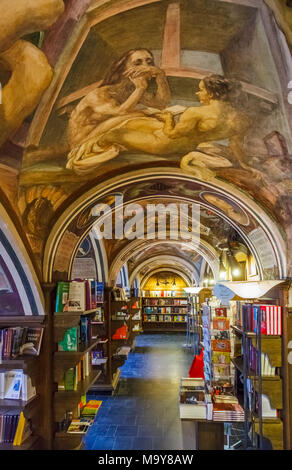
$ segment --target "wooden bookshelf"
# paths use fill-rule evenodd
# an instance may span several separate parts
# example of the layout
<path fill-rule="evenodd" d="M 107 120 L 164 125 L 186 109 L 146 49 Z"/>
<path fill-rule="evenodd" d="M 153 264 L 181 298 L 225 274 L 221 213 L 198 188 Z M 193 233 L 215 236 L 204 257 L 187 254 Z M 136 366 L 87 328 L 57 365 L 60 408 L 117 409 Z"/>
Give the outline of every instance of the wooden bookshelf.
<path fill-rule="evenodd" d="M 44 339 L 46 328 L 46 316 L 42 315 L 17 315 L 0 316 L 0 328 L 25 327 L 37 328 L 41 327 L 44 328 L 44 332 L 41 345 L 41 351 L 39 356 L 28 355 L 24 355 L 13 358 L 6 358 L 1 360 L 0 369 L 6 371 L 17 369 L 23 370 L 23 373 L 27 375 L 31 378 L 32 384 L 36 389 L 36 395 L 26 401 L 11 399 L 0 399 L 0 410 L 13 410 L 17 413 L 23 412 L 25 418 L 31 422 L 31 428 L 32 434 L 25 440 L 21 446 L 15 446 L 11 443 L 0 443 L 0 450 L 24 450 L 41 448 L 40 412 L 43 408 L 43 397 L 41 375 L 42 364 L 41 357 L 44 345 Z"/>
<path fill-rule="evenodd" d="M 188 296 L 142 296 L 142 327 L 144 331 L 159 332 L 167 331 L 172 332 L 180 332 L 186 330 L 188 310 Z M 161 316 L 166 316 L 171 318 L 169 319 L 161 319 Z M 175 322 L 174 317 L 179 317 L 182 319 Z M 166 308 L 169 311 L 161 311 Z M 150 318 L 155 316 L 155 320 Z M 144 320 L 146 316 L 148 320 Z"/>
<path fill-rule="evenodd" d="M 37 450 L 41 449 L 40 448 L 40 440 L 39 436 L 29 436 L 22 444 L 18 446 L 14 446 L 13 443 L 1 443 L 0 446 L 0 451 L 5 451 L 3 450 L 11 451 L 15 450 L 16 451 Z"/>
<path fill-rule="evenodd" d="M 285 448 L 285 420 L 279 419 L 286 414 L 285 408 L 287 400 L 285 396 L 285 389 L 283 377 L 283 364 L 285 359 L 283 356 L 283 337 L 276 335 L 266 335 L 259 333 L 248 331 L 246 326 L 231 325 L 231 328 L 240 345 L 242 343 L 242 356 L 231 358 L 232 363 L 244 378 L 243 384 L 249 379 L 253 389 L 253 393 L 257 393 L 258 397 L 265 396 L 269 399 L 270 405 L 278 414 L 278 418 L 273 418 L 265 417 L 253 410 L 250 415 L 246 409 L 246 418 L 252 425 L 253 432 L 258 436 L 258 446 L 264 445 L 262 439 L 267 439 L 270 441 L 272 448 L 277 450 Z M 258 367 L 258 371 L 253 370 L 249 361 L 249 351 L 251 346 L 257 351 L 257 355 L 263 354 L 267 355 L 271 366 L 276 368 L 274 375 L 263 375 L 259 367 L 259 360 L 257 359 Z M 281 289 L 277 288 L 273 291 L 269 292 L 269 304 L 274 305 L 281 305 L 282 309 L 282 315 L 283 331 L 285 331 L 285 306 L 282 300 Z M 248 403 L 247 393 L 247 387 L 244 385 L 243 389 L 245 391 L 245 403 Z M 260 298 L 256 303 L 258 304 L 262 303 Z M 258 332 L 261 325 L 257 324 Z"/>

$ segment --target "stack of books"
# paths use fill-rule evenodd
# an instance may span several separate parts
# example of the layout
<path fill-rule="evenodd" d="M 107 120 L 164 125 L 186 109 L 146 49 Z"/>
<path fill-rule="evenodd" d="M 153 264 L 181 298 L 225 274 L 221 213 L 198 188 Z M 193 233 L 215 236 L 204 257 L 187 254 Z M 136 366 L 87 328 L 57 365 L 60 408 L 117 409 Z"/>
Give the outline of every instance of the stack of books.
<path fill-rule="evenodd" d="M 90 400 L 90 401 L 86 403 L 81 412 L 81 416 L 84 417 L 94 418 L 96 415 L 102 403 L 102 401 L 98 400 Z"/>
<path fill-rule="evenodd" d="M 220 403 L 216 402 L 213 405 L 213 420 L 216 421 L 227 422 L 231 421 L 242 422 L 244 421 L 244 412 L 243 408 L 237 403 L 223 402 Z"/>

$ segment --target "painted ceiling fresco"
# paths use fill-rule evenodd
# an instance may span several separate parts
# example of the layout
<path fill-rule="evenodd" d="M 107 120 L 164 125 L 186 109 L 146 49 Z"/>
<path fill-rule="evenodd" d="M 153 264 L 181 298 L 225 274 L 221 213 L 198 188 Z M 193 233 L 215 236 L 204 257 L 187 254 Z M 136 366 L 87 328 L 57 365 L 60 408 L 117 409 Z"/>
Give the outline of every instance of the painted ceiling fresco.
<path fill-rule="evenodd" d="M 0 0 L 2 15 L 0 19 L 0 79 L 3 89 L 0 111 L 0 170 L 1 188 L 14 218 L 21 227 L 34 253 L 37 264 L 42 269 L 45 247 L 57 224 L 64 218 L 63 245 L 70 239 L 73 252 L 94 224 L 92 209 L 98 200 L 111 205 L 115 192 L 123 195 L 126 202 L 156 197 L 161 202 L 191 200 L 201 204 L 201 238 L 214 247 L 225 240 L 230 230 L 237 230 L 241 237 L 255 240 L 262 219 L 267 216 L 277 228 L 287 247 L 292 238 L 292 174 L 292 107 L 288 98 L 291 73 L 290 36 L 291 5 L 285 1 L 163 0 L 104 1 L 92 0 L 38 0 L 27 3 L 23 0 Z M 66 216 L 66 210 L 90 190 L 110 180 L 134 171 L 147 173 L 147 178 L 106 190 L 106 194 L 73 209 Z M 128 241 L 105 241 L 110 260 L 114 259 Z M 151 176 L 151 168 L 162 173 L 176 170 L 181 179 L 160 178 L 160 188 Z M 254 216 L 245 206 L 246 197 L 256 203 L 261 216 Z M 280 275 L 274 262 L 263 267 L 267 277 Z M 283 275 L 288 275 L 292 262 L 289 258 Z M 243 196 L 231 198 L 233 189 Z M 225 193 L 216 189 L 221 186 L 229 189 Z"/>

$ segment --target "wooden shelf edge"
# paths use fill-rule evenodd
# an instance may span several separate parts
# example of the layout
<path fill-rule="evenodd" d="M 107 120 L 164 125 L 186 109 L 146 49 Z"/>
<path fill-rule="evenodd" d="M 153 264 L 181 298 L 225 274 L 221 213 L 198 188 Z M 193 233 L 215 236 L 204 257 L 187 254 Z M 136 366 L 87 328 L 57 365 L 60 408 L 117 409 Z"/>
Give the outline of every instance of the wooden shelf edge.
<path fill-rule="evenodd" d="M 29 450 L 33 448 L 37 443 L 40 439 L 40 437 L 38 436 L 29 436 L 23 443 L 22 445 L 18 446 L 14 446 L 13 443 L 1 443 L 0 446 L 0 451 L 8 450 L 10 451 Z"/>

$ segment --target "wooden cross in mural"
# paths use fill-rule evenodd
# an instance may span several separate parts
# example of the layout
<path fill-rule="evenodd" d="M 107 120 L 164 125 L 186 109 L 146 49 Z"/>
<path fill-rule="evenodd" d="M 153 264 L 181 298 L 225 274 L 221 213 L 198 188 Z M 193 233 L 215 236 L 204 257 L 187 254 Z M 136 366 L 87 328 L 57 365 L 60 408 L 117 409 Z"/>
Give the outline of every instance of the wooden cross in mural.
<path fill-rule="evenodd" d="M 168 5 L 166 15 L 163 38 L 161 61 L 161 68 L 165 70 L 166 75 L 170 77 L 175 77 L 201 79 L 212 73 L 212 71 L 196 67 L 192 67 L 186 68 L 181 66 L 181 6 L 179 2 L 175 2 Z M 80 89 L 60 100 L 57 105 L 57 109 L 61 109 L 74 101 L 82 98 L 88 93 L 100 85 L 102 81 L 99 81 Z M 277 99 L 273 93 L 256 86 L 242 82 L 243 90 L 250 94 L 255 95 L 272 104 L 277 104 Z M 131 3 L 138 5 L 142 5 L 140 1 Z M 135 5 L 131 5 L 133 9 Z"/>
<path fill-rule="evenodd" d="M 71 21 L 74 25 L 72 32 L 74 39 L 67 45 L 62 53 L 64 57 L 56 64 L 55 77 L 51 86 L 45 94 L 43 100 L 35 114 L 34 121 L 28 137 L 28 143 L 38 145 L 50 113 L 59 94 L 67 76 L 82 46 L 92 27 L 113 16 L 141 6 L 160 2 L 160 0 L 131 0 L 122 3 L 111 5 L 107 9 L 100 11 L 100 2 L 92 3 L 78 23 Z M 199 80 L 212 73 L 212 71 L 197 67 L 181 67 L 181 6 L 178 1 L 168 4 L 167 9 L 163 37 L 161 66 L 169 77 L 193 78 Z M 80 89 L 57 101 L 56 108 L 60 114 L 66 111 L 66 106 L 82 98 L 101 84 L 101 80 Z M 269 91 L 246 82 L 241 82 L 244 91 L 261 99 L 269 106 L 275 106 L 278 102 L 277 96 Z M 65 35 L 68 39 L 68 18 L 61 20 L 64 24 L 56 25 L 54 33 L 54 41 L 48 41 L 43 45 L 48 57 L 52 56 L 56 60 L 53 53 L 54 45 Z M 234 3 L 256 7 L 258 0 L 224 0 Z M 75 3 L 88 5 L 88 0 L 79 0 Z"/>

